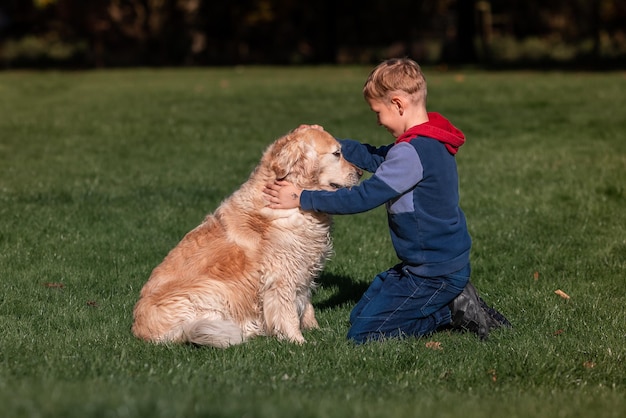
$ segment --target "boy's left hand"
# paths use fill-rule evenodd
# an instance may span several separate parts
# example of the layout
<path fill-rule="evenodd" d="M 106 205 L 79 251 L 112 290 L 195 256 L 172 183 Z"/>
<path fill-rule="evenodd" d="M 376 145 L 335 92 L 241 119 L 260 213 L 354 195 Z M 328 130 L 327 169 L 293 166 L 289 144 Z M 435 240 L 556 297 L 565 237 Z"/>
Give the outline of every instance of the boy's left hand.
<path fill-rule="evenodd" d="M 283 180 L 265 185 L 263 192 L 268 202 L 267 206 L 273 209 L 287 209 L 298 208 L 300 203 L 300 195 L 302 190 L 298 188 L 291 183 Z"/>

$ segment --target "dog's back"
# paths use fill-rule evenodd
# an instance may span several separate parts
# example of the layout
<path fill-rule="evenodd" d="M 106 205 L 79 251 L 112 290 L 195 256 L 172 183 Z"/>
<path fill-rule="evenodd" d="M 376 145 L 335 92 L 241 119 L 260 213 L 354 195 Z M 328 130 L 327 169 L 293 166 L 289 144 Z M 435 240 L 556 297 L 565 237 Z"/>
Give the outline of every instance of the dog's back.
<path fill-rule="evenodd" d="M 229 238 L 224 226 L 215 215 L 209 215 L 202 224 L 186 235 L 153 272 L 142 290 L 134 312 L 133 332 L 137 337 L 156 342 L 193 342 L 202 345 L 199 328 L 207 329 L 209 320 L 214 329 L 224 328 L 223 338 L 232 341 L 242 338 L 242 333 L 237 323 L 254 322 L 259 312 L 257 295 L 260 283 L 258 254 L 243 249 Z M 209 345 L 224 346 L 224 342 L 216 341 Z"/>

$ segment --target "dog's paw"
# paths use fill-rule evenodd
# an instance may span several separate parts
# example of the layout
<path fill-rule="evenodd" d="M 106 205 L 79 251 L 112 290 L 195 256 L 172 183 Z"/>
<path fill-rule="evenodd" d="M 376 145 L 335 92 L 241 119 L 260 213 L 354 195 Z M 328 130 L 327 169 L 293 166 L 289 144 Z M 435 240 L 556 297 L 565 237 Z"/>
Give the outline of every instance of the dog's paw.
<path fill-rule="evenodd" d="M 314 317 L 310 319 L 302 322 L 302 329 L 306 330 L 315 329 L 319 329 L 319 325 L 316 319 Z"/>
<path fill-rule="evenodd" d="M 302 345 L 306 343 L 306 341 L 304 337 L 300 334 L 301 335 L 294 335 L 288 338 L 289 341 L 298 345 Z"/>

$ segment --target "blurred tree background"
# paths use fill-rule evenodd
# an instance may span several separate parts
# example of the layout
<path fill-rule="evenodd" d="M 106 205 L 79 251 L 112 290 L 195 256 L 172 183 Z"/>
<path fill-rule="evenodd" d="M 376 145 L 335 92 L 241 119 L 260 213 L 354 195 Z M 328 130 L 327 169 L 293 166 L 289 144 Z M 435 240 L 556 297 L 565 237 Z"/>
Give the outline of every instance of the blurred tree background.
<path fill-rule="evenodd" d="M 233 65 L 254 64 L 371 64 L 392 56 L 409 56 L 424 64 L 456 65 L 471 64 L 489 67 L 527 66 L 546 67 L 575 65 L 593 69 L 626 65 L 626 0 L 367 0 L 319 0 L 310 2 L 291 0 L 0 0 L 0 68 L 36 67 L 83 68 L 134 66 Z"/>

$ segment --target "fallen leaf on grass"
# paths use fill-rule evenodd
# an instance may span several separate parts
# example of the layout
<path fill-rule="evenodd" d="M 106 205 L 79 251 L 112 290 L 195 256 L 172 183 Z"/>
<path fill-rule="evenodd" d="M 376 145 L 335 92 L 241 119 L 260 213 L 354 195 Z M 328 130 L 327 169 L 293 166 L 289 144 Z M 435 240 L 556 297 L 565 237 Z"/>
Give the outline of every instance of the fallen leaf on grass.
<path fill-rule="evenodd" d="M 453 372 L 450 370 L 446 370 L 439 375 L 439 379 L 447 380 L 449 377 L 453 375 Z"/>
<path fill-rule="evenodd" d="M 565 330 L 560 329 L 558 330 L 556 330 L 553 335 L 557 336 L 561 335 L 564 331 Z"/>
<path fill-rule="evenodd" d="M 561 290 L 559 289 L 558 289 L 553 292 L 562 298 L 568 300 L 570 299 L 570 296 Z"/>
<path fill-rule="evenodd" d="M 425 346 L 428 348 L 435 350 L 443 350 L 443 347 L 441 347 L 441 342 L 431 341 L 427 342 L 426 342 Z"/>
<path fill-rule="evenodd" d="M 538 280 L 540 275 L 538 271 L 536 271 L 533 273 L 533 277 L 536 282 Z"/>
<path fill-rule="evenodd" d="M 96 307 L 98 306 L 97 302 L 93 301 L 87 301 L 87 305 L 91 307 Z"/>
<path fill-rule="evenodd" d="M 496 371 L 495 369 L 491 369 L 487 371 L 490 376 L 492 381 L 495 382 L 497 381 L 497 376 Z"/>
<path fill-rule="evenodd" d="M 44 286 L 50 288 L 60 288 L 58 289 L 64 288 L 64 285 L 61 283 L 44 283 Z"/>
<path fill-rule="evenodd" d="M 596 365 L 596 363 L 591 361 L 585 361 L 583 364 L 584 367 L 588 369 L 594 368 Z"/>

